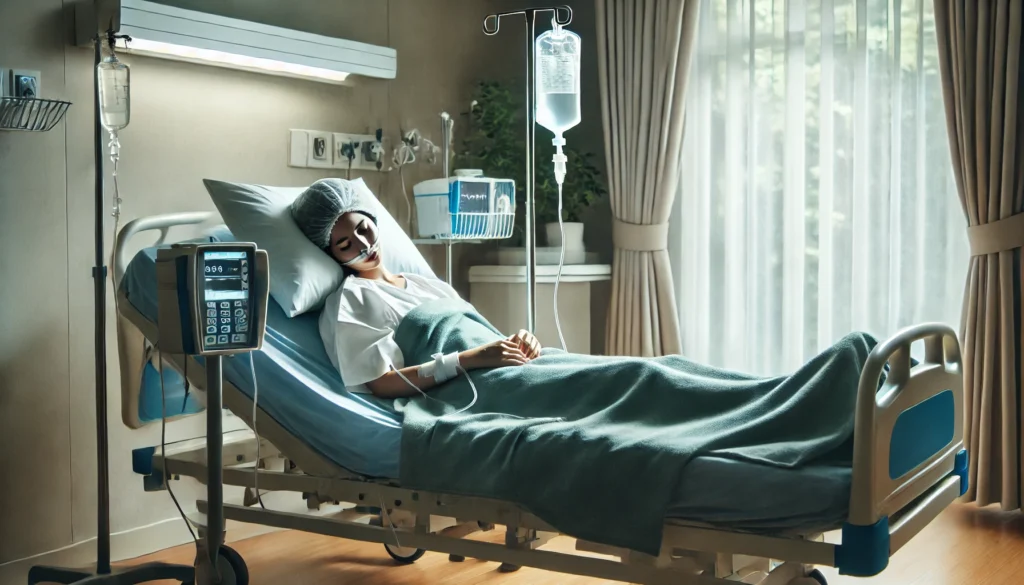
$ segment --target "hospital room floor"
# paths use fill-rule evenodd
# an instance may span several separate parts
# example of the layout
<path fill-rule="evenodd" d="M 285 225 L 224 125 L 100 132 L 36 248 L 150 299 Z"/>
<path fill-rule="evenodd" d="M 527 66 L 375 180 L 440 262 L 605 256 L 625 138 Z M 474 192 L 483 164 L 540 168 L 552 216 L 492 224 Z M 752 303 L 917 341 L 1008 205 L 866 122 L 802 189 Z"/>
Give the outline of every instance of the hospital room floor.
<path fill-rule="evenodd" d="M 305 585 L 424 585 L 428 584 L 579 585 L 602 584 L 611 582 L 525 568 L 513 574 L 497 573 L 497 563 L 468 560 L 463 563 L 449 563 L 446 555 L 429 553 L 412 566 L 396 566 L 379 545 L 295 532 L 279 532 L 255 537 L 231 544 L 248 562 L 252 585 L 278 585 L 282 583 L 301 583 Z M 979 509 L 973 506 L 955 504 L 945 512 L 893 558 L 884 575 L 870 579 L 839 577 L 831 570 L 823 570 L 832 585 L 1019 585 L 1024 574 L 1024 515 L 1018 512 L 1000 512 L 993 508 Z M 191 563 L 195 549 L 190 545 L 164 551 L 126 564 L 157 560 L 178 563 Z M 551 542 L 544 550 L 571 551 L 572 541 L 562 538 Z M 482 537 L 500 542 L 503 533 L 494 531 Z"/>

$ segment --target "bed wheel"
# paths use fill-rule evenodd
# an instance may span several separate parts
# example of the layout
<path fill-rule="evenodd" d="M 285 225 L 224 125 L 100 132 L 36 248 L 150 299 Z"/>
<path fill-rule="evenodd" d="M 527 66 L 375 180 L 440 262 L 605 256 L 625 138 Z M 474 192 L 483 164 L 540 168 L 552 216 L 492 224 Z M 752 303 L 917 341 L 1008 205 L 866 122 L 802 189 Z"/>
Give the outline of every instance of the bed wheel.
<path fill-rule="evenodd" d="M 224 583 L 236 585 L 249 585 L 249 575 L 246 563 L 239 553 L 233 549 L 227 546 L 221 546 L 219 553 L 220 559 L 224 561 L 229 566 L 235 580 L 222 579 Z"/>
<path fill-rule="evenodd" d="M 789 585 L 827 585 L 827 581 L 824 575 L 819 570 L 815 569 L 811 571 L 804 577 L 797 578 L 789 582 Z"/>
<path fill-rule="evenodd" d="M 510 573 L 518 571 L 521 567 L 517 565 L 507 563 L 503 563 L 498 567 L 498 572 L 503 573 Z"/>
<path fill-rule="evenodd" d="M 218 560 L 218 570 L 220 574 L 222 585 L 249 585 L 249 575 L 246 563 L 238 552 L 227 546 L 222 545 L 219 551 Z M 195 585 L 195 581 L 186 581 L 181 585 Z"/>
<path fill-rule="evenodd" d="M 458 555 L 450 554 L 449 557 L 449 561 L 451 562 L 460 563 L 465 561 L 466 557 Z"/>
<path fill-rule="evenodd" d="M 397 562 L 401 564 L 411 564 L 421 558 L 425 553 L 425 549 L 414 549 L 410 547 L 397 547 L 386 543 L 384 546 L 388 554 Z"/>

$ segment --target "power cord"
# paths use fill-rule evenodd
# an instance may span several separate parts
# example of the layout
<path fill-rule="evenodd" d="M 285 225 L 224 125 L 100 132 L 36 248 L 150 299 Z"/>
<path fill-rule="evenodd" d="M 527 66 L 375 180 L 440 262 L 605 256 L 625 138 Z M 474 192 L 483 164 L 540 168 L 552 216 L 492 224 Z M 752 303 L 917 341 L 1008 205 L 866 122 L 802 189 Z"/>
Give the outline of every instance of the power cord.
<path fill-rule="evenodd" d="M 412 233 L 413 213 L 411 201 L 406 185 L 404 177 L 403 167 L 417 161 L 417 153 L 422 153 L 424 161 L 428 164 L 434 164 L 440 148 L 427 138 L 422 137 L 418 129 L 414 129 L 403 134 L 400 143 L 392 152 L 392 158 L 391 165 L 388 170 L 398 169 L 399 173 L 403 195 L 406 204 L 409 223 L 409 233 Z"/>
<path fill-rule="evenodd" d="M 356 149 L 358 148 L 358 143 L 348 142 L 349 143 L 342 144 L 339 151 L 341 155 L 348 159 L 348 163 L 346 177 L 347 180 L 351 180 L 351 174 L 353 162 L 357 155 Z"/>
<path fill-rule="evenodd" d="M 261 460 L 261 440 L 257 429 L 257 425 L 258 385 L 256 373 L 254 365 L 254 352 L 249 352 L 249 362 L 254 388 L 253 396 L 252 425 L 256 440 L 256 460 L 254 468 L 254 490 L 256 495 L 257 501 L 262 509 L 267 510 L 262 500 L 258 484 L 259 468 Z"/>
<path fill-rule="evenodd" d="M 161 426 L 161 456 L 163 460 L 162 468 L 163 482 L 166 487 L 169 494 L 191 535 L 195 543 L 198 554 L 199 542 L 197 536 L 174 493 L 168 478 L 167 473 L 166 438 L 166 424 L 167 420 L 166 411 L 166 401 L 162 352 L 158 352 L 158 373 L 160 380 L 162 417 Z M 189 357 L 185 356 L 186 364 Z"/>

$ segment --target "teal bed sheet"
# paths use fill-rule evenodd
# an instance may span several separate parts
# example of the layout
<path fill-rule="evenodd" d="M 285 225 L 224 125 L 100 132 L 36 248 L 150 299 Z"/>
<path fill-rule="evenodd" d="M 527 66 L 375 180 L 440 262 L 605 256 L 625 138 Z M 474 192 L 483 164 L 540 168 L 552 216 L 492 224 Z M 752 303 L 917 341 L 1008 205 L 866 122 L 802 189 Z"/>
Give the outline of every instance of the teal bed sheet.
<path fill-rule="evenodd" d="M 404 403 L 400 479 L 404 487 L 501 499 L 518 503 L 563 532 L 576 537 L 658 555 L 664 518 L 679 510 L 672 501 L 695 495 L 713 508 L 699 510 L 697 521 L 721 511 L 763 507 L 771 518 L 768 508 L 784 497 L 761 484 L 763 470 L 800 471 L 829 475 L 831 469 L 850 469 L 855 402 L 860 371 L 876 340 L 864 334 L 848 335 L 789 376 L 756 377 L 699 364 L 679 356 L 646 359 L 586 356 L 554 352 L 523 366 L 470 372 L 480 395 L 473 407 L 458 413 L 473 398 L 465 377 L 457 378 L 432 391 L 429 398 L 417 397 Z M 413 310 L 402 321 L 395 336 L 408 363 L 423 363 L 435 352 L 462 351 L 503 337 L 469 305 L 460 301 L 432 301 Z M 704 482 L 690 463 L 703 456 L 732 461 L 745 467 L 723 467 L 735 475 Z M 808 520 L 817 511 L 790 500 L 775 516 Z"/>

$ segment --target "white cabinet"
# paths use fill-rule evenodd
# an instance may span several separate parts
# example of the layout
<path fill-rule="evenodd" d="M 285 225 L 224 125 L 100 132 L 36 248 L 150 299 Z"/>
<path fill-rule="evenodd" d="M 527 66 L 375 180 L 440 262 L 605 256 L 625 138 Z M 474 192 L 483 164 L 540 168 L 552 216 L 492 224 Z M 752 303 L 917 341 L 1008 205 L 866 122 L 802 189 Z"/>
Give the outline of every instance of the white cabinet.
<path fill-rule="evenodd" d="M 472 266 L 469 271 L 470 301 L 482 315 L 503 333 L 512 334 L 527 326 L 526 267 L 502 265 Z M 558 293 L 558 313 L 568 352 L 584 354 L 591 353 L 591 283 L 611 280 L 611 265 L 579 264 L 563 266 Z M 545 347 L 560 347 L 554 316 L 554 286 L 558 265 L 538 265 L 537 270 L 537 329 L 534 333 Z"/>

